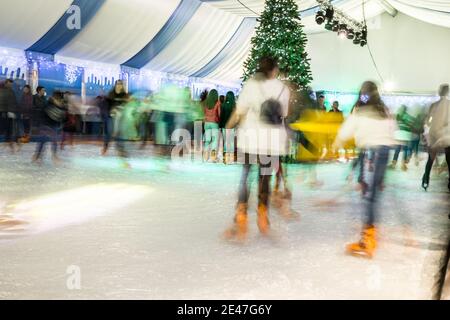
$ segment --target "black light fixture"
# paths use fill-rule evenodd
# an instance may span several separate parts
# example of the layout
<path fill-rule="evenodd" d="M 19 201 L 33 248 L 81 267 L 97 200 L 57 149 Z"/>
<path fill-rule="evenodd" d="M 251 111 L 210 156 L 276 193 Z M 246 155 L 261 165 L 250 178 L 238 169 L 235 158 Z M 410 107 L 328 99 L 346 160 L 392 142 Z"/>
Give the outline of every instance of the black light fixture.
<path fill-rule="evenodd" d="M 349 29 L 347 33 L 347 39 L 352 40 L 355 38 L 355 33 L 353 29 Z"/>
<path fill-rule="evenodd" d="M 366 27 L 364 27 L 361 34 L 361 38 L 360 43 L 361 47 L 365 47 L 363 46 L 367 45 L 367 31 Z"/>
<path fill-rule="evenodd" d="M 337 21 L 333 21 L 332 26 L 332 30 L 333 32 L 337 32 L 339 29 L 339 22 Z"/>
<path fill-rule="evenodd" d="M 353 44 L 357 45 L 360 44 L 361 36 L 361 32 L 357 32 L 356 31 L 355 36 L 353 40 Z"/>
<path fill-rule="evenodd" d="M 324 21 L 325 23 L 325 15 L 323 11 L 318 11 L 316 15 L 315 21 L 316 19 L 317 24 L 321 25 Z"/>
<path fill-rule="evenodd" d="M 325 29 L 329 31 L 337 32 L 339 37 L 342 39 L 347 39 L 352 40 L 353 44 L 358 45 L 362 47 L 367 45 L 367 28 L 364 23 L 358 21 L 332 5 L 332 0 L 316 0 L 319 4 L 319 8 L 316 14 L 315 20 L 320 25 L 325 24 Z"/>
<path fill-rule="evenodd" d="M 332 21 L 334 17 L 334 8 L 332 7 L 328 7 L 325 12 L 326 19 L 329 21 Z"/>

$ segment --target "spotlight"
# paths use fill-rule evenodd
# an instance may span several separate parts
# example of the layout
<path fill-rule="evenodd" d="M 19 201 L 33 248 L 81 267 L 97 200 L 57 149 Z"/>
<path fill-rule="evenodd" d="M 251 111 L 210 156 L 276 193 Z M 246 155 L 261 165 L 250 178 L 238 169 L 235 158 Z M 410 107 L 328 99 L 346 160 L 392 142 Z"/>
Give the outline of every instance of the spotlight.
<path fill-rule="evenodd" d="M 342 37 L 346 37 L 347 35 L 347 25 L 345 24 L 341 24 L 339 25 L 338 36 Z"/>
<path fill-rule="evenodd" d="M 333 21 L 332 27 L 332 31 L 335 32 L 337 32 L 339 29 L 339 22 L 337 21 Z"/>
<path fill-rule="evenodd" d="M 355 38 L 355 34 L 353 29 L 349 29 L 347 33 L 347 39 L 351 40 Z"/>
<path fill-rule="evenodd" d="M 316 19 L 317 24 L 321 25 L 325 20 L 325 16 L 323 11 L 318 11 L 316 15 L 315 21 Z"/>
<path fill-rule="evenodd" d="M 353 40 L 353 44 L 357 45 L 360 44 L 361 36 L 361 32 L 357 32 L 356 31 L 355 36 Z"/>
<path fill-rule="evenodd" d="M 361 47 L 365 47 L 363 46 L 367 45 L 367 30 L 365 27 L 362 31 L 360 43 Z"/>
<path fill-rule="evenodd" d="M 330 7 L 326 9 L 325 15 L 327 20 L 332 21 L 334 16 L 334 11 L 333 7 Z"/>

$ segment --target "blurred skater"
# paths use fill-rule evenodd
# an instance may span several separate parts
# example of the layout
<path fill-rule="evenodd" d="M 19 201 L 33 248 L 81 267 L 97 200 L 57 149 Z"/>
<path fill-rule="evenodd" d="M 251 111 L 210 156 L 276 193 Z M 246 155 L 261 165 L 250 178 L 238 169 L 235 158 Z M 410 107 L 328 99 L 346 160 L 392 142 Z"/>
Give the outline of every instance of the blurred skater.
<path fill-rule="evenodd" d="M 0 84 L 0 133 L 4 133 L 5 141 L 8 145 L 12 153 L 16 152 L 17 138 L 17 118 L 18 106 L 16 96 L 13 89 L 13 80 L 8 79 L 2 84 Z"/>
<path fill-rule="evenodd" d="M 363 166 L 361 179 L 367 184 L 367 189 L 363 191 L 365 203 L 365 218 L 362 236 L 359 242 L 348 245 L 347 250 L 348 254 L 372 258 L 377 245 L 376 234 L 377 212 L 377 204 L 378 194 L 382 186 L 388 161 L 389 152 L 391 147 L 396 144 L 394 137 L 396 126 L 395 122 L 391 117 L 386 107 L 380 97 L 377 86 L 372 82 L 365 82 L 360 91 L 358 100 L 355 106 L 354 111 L 344 123 L 338 134 L 334 146 L 335 149 L 343 146 L 346 141 L 355 138 L 356 146 L 364 150 L 358 164 Z M 365 163 L 370 158 L 371 165 L 369 171 Z"/>
<path fill-rule="evenodd" d="M 36 151 L 33 157 L 33 162 L 41 161 L 45 145 L 49 142 L 52 144 L 52 159 L 54 163 L 58 163 L 59 159 L 57 155 L 57 147 L 60 128 L 66 116 L 66 111 L 64 108 L 64 98 L 62 92 L 58 91 L 55 91 L 52 96 L 40 111 L 39 141 L 37 145 Z"/>
<path fill-rule="evenodd" d="M 449 84 L 444 84 L 440 86 L 439 91 L 440 100 L 431 105 L 428 117 L 427 125 L 429 126 L 429 130 L 427 139 L 428 147 L 428 155 L 429 155 L 422 181 L 422 186 L 426 191 L 429 186 L 430 175 L 433 164 L 439 152 L 444 149 L 448 168 L 450 174 L 450 131 L 449 127 L 450 107 L 450 101 L 448 98 L 450 90 Z M 450 179 L 449 177 L 448 189 L 450 190 Z"/>
<path fill-rule="evenodd" d="M 411 143 L 413 139 L 412 133 L 416 119 L 408 113 L 408 109 L 404 104 L 400 109 L 396 116 L 397 124 L 399 128 L 396 133 L 396 138 L 400 143 L 395 149 L 394 157 L 390 166 L 391 169 L 395 169 L 397 164 L 400 153 L 403 149 L 403 159 L 401 168 L 404 172 L 408 169 L 408 165 L 410 157 L 411 149 Z"/>
<path fill-rule="evenodd" d="M 120 118 L 123 110 L 124 105 L 129 101 L 129 97 L 128 93 L 126 93 L 124 85 L 122 80 L 117 80 L 113 89 L 109 94 L 107 98 L 107 102 L 106 109 L 103 113 L 104 129 L 104 142 L 102 151 L 102 155 L 106 154 L 109 148 L 110 142 L 113 135 L 117 134 L 118 127 L 120 122 Z M 123 140 L 122 142 L 120 138 L 116 140 L 116 147 L 120 157 L 126 157 L 127 155 L 124 148 Z"/>
<path fill-rule="evenodd" d="M 217 158 L 217 154 L 219 138 L 219 125 L 221 110 L 221 105 L 218 94 L 217 90 L 214 89 L 209 92 L 207 97 L 203 104 L 204 108 L 205 122 L 204 129 L 205 133 L 204 138 L 204 148 L 203 155 L 204 161 L 209 161 L 216 162 Z"/>
<path fill-rule="evenodd" d="M 76 125 L 78 110 L 73 100 L 72 94 L 69 92 L 65 92 L 64 95 L 63 105 L 66 111 L 66 118 L 63 123 L 62 128 L 61 142 L 60 145 L 62 151 L 67 141 L 72 147 L 74 143 L 74 135 L 76 131 Z"/>
<path fill-rule="evenodd" d="M 245 240 L 247 233 L 247 214 L 249 194 L 248 177 L 252 166 L 257 166 L 259 171 L 257 221 L 258 227 L 262 235 L 268 235 L 270 230 L 268 214 L 270 191 L 270 184 L 272 173 L 278 171 L 280 156 L 287 155 L 287 133 L 281 120 L 287 116 L 289 100 L 289 89 L 277 78 L 279 71 L 278 64 L 275 59 L 267 57 L 261 59 L 258 72 L 249 80 L 245 83 L 240 95 L 236 109 L 226 127 L 230 129 L 238 125 L 238 144 L 239 160 L 243 162 L 243 170 L 239 190 L 238 202 L 233 225 L 225 234 L 227 239 Z"/>
<path fill-rule="evenodd" d="M 226 129 L 226 125 L 230 118 L 236 107 L 235 96 L 233 92 L 229 91 L 226 95 L 224 102 L 221 108 L 219 125 L 222 134 L 223 148 L 223 160 L 225 164 L 229 164 L 234 162 L 235 144 L 235 129 Z"/>
<path fill-rule="evenodd" d="M 19 120 L 19 137 L 20 135 L 19 143 L 29 143 L 31 138 L 31 120 L 33 105 L 33 96 L 31 91 L 31 87 L 29 85 L 25 85 L 23 89 L 22 94 L 19 105 L 19 113 L 20 111 Z"/>

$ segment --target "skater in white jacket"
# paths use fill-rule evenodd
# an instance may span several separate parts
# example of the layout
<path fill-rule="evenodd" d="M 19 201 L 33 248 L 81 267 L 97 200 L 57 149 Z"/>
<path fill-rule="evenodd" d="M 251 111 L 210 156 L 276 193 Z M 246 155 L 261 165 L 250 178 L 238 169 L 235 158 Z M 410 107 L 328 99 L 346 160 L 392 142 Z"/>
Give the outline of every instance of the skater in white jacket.
<path fill-rule="evenodd" d="M 376 247 L 376 211 L 377 197 L 384 178 L 387 166 L 390 149 L 397 144 L 394 138 L 396 127 L 396 123 L 389 113 L 387 108 L 381 99 L 378 89 L 375 83 L 368 81 L 362 85 L 357 103 L 353 109 L 354 111 L 344 123 L 339 132 L 334 145 L 334 150 L 344 146 L 345 142 L 353 138 L 355 139 L 356 146 L 363 152 L 360 158 L 360 164 L 363 168 L 360 181 L 363 186 L 363 193 L 366 204 L 365 205 L 366 220 L 364 226 L 361 241 L 348 245 L 347 252 L 353 255 L 362 256 L 372 258 Z M 366 170 L 364 164 L 370 154 L 370 164 L 369 169 L 370 173 Z"/>

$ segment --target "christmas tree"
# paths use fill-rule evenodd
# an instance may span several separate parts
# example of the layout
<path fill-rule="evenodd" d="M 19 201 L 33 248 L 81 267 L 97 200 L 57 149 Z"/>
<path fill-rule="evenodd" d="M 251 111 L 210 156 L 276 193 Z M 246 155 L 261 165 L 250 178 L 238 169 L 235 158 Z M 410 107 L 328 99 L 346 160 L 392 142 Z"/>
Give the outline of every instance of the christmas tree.
<path fill-rule="evenodd" d="M 265 8 L 262 14 L 258 19 L 259 25 L 256 30 L 256 35 L 251 39 L 252 47 L 250 55 L 244 65 L 244 81 L 254 74 L 258 68 L 258 63 L 261 57 L 268 56 L 276 58 L 279 64 L 280 70 L 284 78 L 296 84 L 301 88 L 306 88 L 312 81 L 312 77 L 310 67 L 310 60 L 307 55 L 306 48 L 307 39 L 303 29 L 296 2 L 293 0 L 266 0 Z"/>

